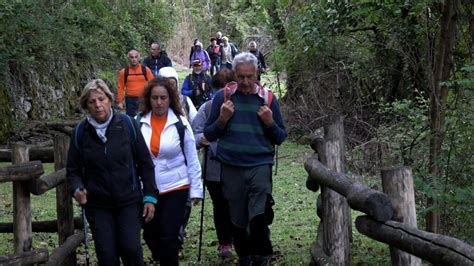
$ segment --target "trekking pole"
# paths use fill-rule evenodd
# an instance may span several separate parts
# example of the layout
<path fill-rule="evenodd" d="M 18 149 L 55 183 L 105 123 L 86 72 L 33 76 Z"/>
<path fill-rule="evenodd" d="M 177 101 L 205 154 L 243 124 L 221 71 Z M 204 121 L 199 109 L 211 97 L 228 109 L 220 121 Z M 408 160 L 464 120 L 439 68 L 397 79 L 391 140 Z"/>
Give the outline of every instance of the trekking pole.
<path fill-rule="evenodd" d="M 85 207 L 86 206 L 82 205 L 82 212 L 83 230 L 84 246 L 84 250 L 86 261 L 86 266 L 90 266 L 89 250 L 88 243 L 88 234 L 87 223 L 85 213 Z"/>
<path fill-rule="evenodd" d="M 200 221 L 200 231 L 199 238 L 198 257 L 198 262 L 202 261 L 201 260 L 202 237 L 203 233 L 204 210 L 205 196 L 205 180 L 207 172 L 207 163 L 208 157 L 207 159 L 208 151 L 208 146 L 204 146 L 204 152 L 203 157 L 204 155 L 204 161 L 202 173 L 203 189 L 203 195 L 201 212 Z"/>
<path fill-rule="evenodd" d="M 278 173 L 278 145 L 275 145 L 275 177 Z"/>

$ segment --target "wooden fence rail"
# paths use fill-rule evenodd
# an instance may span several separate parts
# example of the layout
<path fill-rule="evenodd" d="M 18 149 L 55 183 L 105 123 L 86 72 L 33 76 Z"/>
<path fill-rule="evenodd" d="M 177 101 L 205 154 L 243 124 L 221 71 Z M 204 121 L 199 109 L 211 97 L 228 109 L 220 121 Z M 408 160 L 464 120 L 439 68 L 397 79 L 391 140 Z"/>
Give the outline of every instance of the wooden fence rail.
<path fill-rule="evenodd" d="M 358 216 L 355 222 L 356 228 L 362 233 L 374 239 L 388 244 L 392 246 L 426 260 L 436 265 L 474 265 L 474 247 L 460 240 L 443 235 L 427 232 L 406 224 L 393 221 L 379 222 L 374 220 L 367 216 Z"/>
<path fill-rule="evenodd" d="M 22 144 L 15 144 L 10 151 L 11 160 L 14 165 L 0 168 L 0 182 L 13 182 L 13 223 L 0 223 L 0 233 L 14 233 L 15 254 L 0 256 L 0 265 L 45 263 L 49 265 L 76 265 L 75 249 L 80 245 L 83 238 L 83 231 L 74 232 L 74 228 L 81 228 L 83 224 L 81 218 L 73 218 L 73 210 L 72 199 L 68 193 L 65 178 L 66 173 L 65 169 L 69 142 L 69 137 L 64 135 L 57 135 L 54 139 L 54 153 L 55 172 L 44 176 L 42 161 L 29 162 L 31 155 L 29 146 Z M 57 220 L 32 222 L 31 217 L 30 194 L 40 195 L 56 187 L 56 198 Z M 57 232 L 59 237 L 59 247 L 49 256 L 48 251 L 44 249 L 32 250 L 32 232 Z"/>
<path fill-rule="evenodd" d="M 378 221 L 386 221 L 391 219 L 394 213 L 394 209 L 390 199 L 386 194 L 372 189 L 362 183 L 353 181 L 345 174 L 331 171 L 314 157 L 310 157 L 305 164 L 305 168 L 309 175 L 309 178 L 314 179 L 317 183 L 328 187 L 346 197 L 348 203 L 351 208 L 366 213 Z"/>
<path fill-rule="evenodd" d="M 376 240 L 389 244 L 391 249 L 392 265 L 421 265 L 420 257 L 436 265 L 474 265 L 474 247 L 460 240 L 447 236 L 426 232 L 416 228 L 416 218 L 412 176 L 409 167 L 383 169 L 382 173 L 384 190 L 387 194 L 374 190 L 359 182 L 353 180 L 341 171 L 342 168 L 334 167 L 327 157 L 336 158 L 342 156 L 336 151 L 341 149 L 327 148 L 332 146 L 336 147 L 344 142 L 334 142 L 334 138 L 329 138 L 327 133 L 339 129 L 341 133 L 332 133 L 342 139 L 342 132 L 341 118 L 331 118 L 329 124 L 325 128 L 325 138 L 313 141 L 311 146 L 317 153 L 306 160 L 305 168 L 308 173 L 307 188 L 316 192 L 320 186 L 322 191 L 317 201 L 317 214 L 321 219 L 318 229 L 317 239 L 311 246 L 312 265 L 350 265 L 350 258 L 340 261 L 344 252 L 327 248 L 328 238 L 319 236 L 339 233 L 334 231 L 336 227 L 343 228 L 347 226 L 340 218 L 329 215 L 324 209 L 332 205 L 339 205 L 339 200 L 325 196 L 325 189 L 333 190 L 345 198 L 351 208 L 369 215 L 357 217 L 355 224 L 358 231 Z M 330 227 L 326 224 L 336 224 L 337 226 Z M 336 247 L 344 251 L 347 247 Z"/>

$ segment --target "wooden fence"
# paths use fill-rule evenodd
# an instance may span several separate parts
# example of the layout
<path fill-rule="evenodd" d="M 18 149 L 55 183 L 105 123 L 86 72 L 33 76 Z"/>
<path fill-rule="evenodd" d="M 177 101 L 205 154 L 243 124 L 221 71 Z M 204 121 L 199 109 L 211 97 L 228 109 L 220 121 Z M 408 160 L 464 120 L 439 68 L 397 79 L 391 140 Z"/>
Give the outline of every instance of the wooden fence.
<path fill-rule="evenodd" d="M 13 145 L 12 150 L 2 150 L 3 154 L 10 153 L 12 165 L 0 169 L 0 182 L 13 182 L 13 223 L 0 223 L 0 233 L 14 233 L 14 254 L 0 256 L 0 265 L 31 264 L 60 265 L 76 265 L 76 256 L 75 251 L 83 240 L 83 231 L 74 232 L 74 228 L 82 228 L 83 224 L 81 219 L 73 217 L 73 208 L 72 199 L 67 190 L 65 169 L 69 144 L 69 137 L 62 134 L 54 137 L 54 165 L 56 171 L 44 176 L 42 161 L 31 161 L 30 147 L 20 143 Z M 56 200 L 57 220 L 32 222 L 30 199 L 30 194 L 40 195 L 56 187 Z M 32 232 L 57 232 L 59 237 L 59 246 L 50 255 L 47 249 L 33 249 L 32 240 Z M 50 149 L 40 147 L 42 158 L 45 162 L 51 162 Z M 33 150 L 38 150 L 38 147 L 33 147 Z M 34 158 L 38 158 L 37 152 Z"/>
<path fill-rule="evenodd" d="M 306 161 L 305 168 L 308 173 L 307 188 L 316 192 L 321 186 L 321 192 L 317 200 L 317 214 L 321 220 L 318 226 L 316 241 L 311 245 L 310 252 L 312 259 L 311 265 L 351 265 L 350 252 L 350 243 L 352 239 L 352 225 L 350 212 L 351 208 L 367 214 L 356 218 L 355 225 L 358 231 L 378 241 L 386 243 L 390 246 L 390 250 L 392 265 L 421 265 L 421 259 L 428 261 L 436 265 L 474 265 L 474 247 L 460 240 L 443 235 L 431 233 L 417 229 L 413 182 L 410 167 L 399 167 L 382 169 L 382 185 L 385 193 L 374 190 L 363 184 L 355 181 L 344 173 L 344 134 L 342 117 L 336 116 L 330 118 L 328 123 L 324 128 L 324 138 L 315 139 L 310 145 L 316 153 Z"/>

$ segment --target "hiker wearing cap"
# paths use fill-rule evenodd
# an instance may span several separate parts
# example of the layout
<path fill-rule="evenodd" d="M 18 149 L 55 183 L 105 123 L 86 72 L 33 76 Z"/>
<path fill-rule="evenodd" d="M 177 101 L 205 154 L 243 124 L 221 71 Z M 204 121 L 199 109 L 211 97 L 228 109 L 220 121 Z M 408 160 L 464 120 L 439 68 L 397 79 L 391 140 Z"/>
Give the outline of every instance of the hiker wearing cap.
<path fill-rule="evenodd" d="M 229 209 L 227 201 L 224 197 L 222 190 L 221 173 L 221 165 L 219 161 L 215 159 L 217 146 L 217 140 L 209 144 L 203 133 L 204 125 L 209 117 L 211 106 L 211 99 L 200 106 L 192 125 L 193 130 L 196 142 L 196 147 L 199 149 L 204 147 L 208 147 L 207 158 L 203 159 L 208 161 L 206 170 L 202 172 L 207 174 L 203 178 L 212 201 L 213 209 L 213 219 L 216 233 L 219 244 L 217 248 L 219 257 L 227 260 L 232 258 L 232 236 L 231 232 L 232 226 Z M 212 84 L 215 91 L 224 87 L 227 83 L 235 80 L 233 71 L 225 68 L 218 71 L 212 79 Z"/>
<path fill-rule="evenodd" d="M 133 117 L 137 114 L 138 106 L 138 98 L 143 93 L 143 89 L 147 82 L 153 78 L 153 75 L 150 69 L 144 65 L 140 64 L 140 55 L 138 51 L 133 49 L 128 52 L 128 66 L 119 71 L 117 90 L 118 94 L 117 99 L 117 105 L 118 109 L 123 110 L 123 99 L 125 98 L 126 111 L 127 115 Z"/>
<path fill-rule="evenodd" d="M 208 54 L 203 48 L 203 47 L 202 43 L 198 41 L 194 47 L 194 51 L 191 57 L 191 63 L 196 60 L 201 60 L 203 65 L 202 66 L 202 71 L 206 72 L 209 69 L 210 65 L 210 59 Z"/>
<path fill-rule="evenodd" d="M 257 58 L 250 53 L 245 52 L 236 56 L 233 62 L 233 69 L 237 83 L 228 83 L 224 89 L 217 92 L 213 99 L 209 117 L 204 128 L 204 137 L 210 142 L 218 140 L 217 145 L 216 157 L 221 163 L 221 175 L 224 195 L 228 202 L 231 216 L 234 246 L 239 258 L 239 265 L 265 265 L 270 262 L 273 252 L 268 225 L 273 222 L 272 173 L 272 166 L 274 162 L 275 145 L 280 145 L 286 137 L 285 129 L 277 98 L 267 89 L 257 85 Z"/>
<path fill-rule="evenodd" d="M 154 175 L 154 166 L 147 149 L 145 141 L 135 120 L 124 114 L 114 111 L 112 107 L 114 97 L 104 80 L 96 79 L 89 82 L 84 88 L 79 100 L 81 108 L 87 112 L 87 117 L 74 128 L 69 147 L 66 171 L 66 177 L 69 192 L 83 208 L 83 214 L 87 219 L 93 236 L 98 265 L 120 265 L 120 259 L 124 265 L 144 265 L 141 241 L 141 230 L 143 222 L 148 223 L 154 216 L 157 191 Z"/>
<path fill-rule="evenodd" d="M 187 76 L 184 81 L 182 86 L 181 93 L 186 96 L 190 97 L 196 109 L 199 109 L 199 106 L 205 102 L 210 99 L 212 92 L 211 77 L 203 71 L 202 62 L 200 59 L 192 61 L 192 73 Z"/>
<path fill-rule="evenodd" d="M 178 255 L 179 247 L 179 241 L 178 237 L 180 228 L 184 222 L 186 205 L 189 197 L 197 204 L 203 197 L 203 186 L 201 180 L 201 169 L 196 150 L 194 137 L 190 124 L 185 117 L 180 104 L 179 95 L 172 80 L 164 77 L 157 77 L 149 82 L 146 86 L 142 98 L 141 112 L 142 116 L 139 119 L 143 136 L 149 151 L 149 155 L 154 162 L 155 180 L 159 190 L 158 201 L 156 205 L 156 214 L 150 222 L 144 225 L 144 239 L 150 250 L 154 261 L 159 261 L 161 265 L 179 265 Z"/>
<path fill-rule="evenodd" d="M 230 42 L 229 41 L 228 37 L 224 36 L 222 39 L 223 41 L 222 46 L 221 63 L 221 67 L 225 67 L 229 69 L 232 69 L 232 63 L 234 58 L 238 52 L 238 51 L 234 44 Z"/>
<path fill-rule="evenodd" d="M 213 36 L 210 40 L 211 44 L 208 46 L 206 50 L 210 57 L 211 63 L 210 71 L 210 75 L 213 76 L 215 72 L 219 71 L 220 66 L 221 54 L 222 56 L 221 46 L 217 44 L 217 39 Z"/>
<path fill-rule="evenodd" d="M 161 50 L 161 46 L 160 44 L 155 42 L 151 44 L 150 49 L 150 55 L 145 58 L 144 61 L 144 65 L 150 68 L 154 76 L 157 76 L 159 71 L 162 67 L 172 67 L 172 63 L 168 56 L 167 56 L 166 52 Z"/>
<path fill-rule="evenodd" d="M 261 74 L 266 72 L 267 67 L 263 53 L 258 49 L 257 50 L 257 45 L 255 41 L 250 41 L 248 45 L 248 48 L 249 52 L 253 54 L 257 58 L 258 62 L 258 81 L 262 80 L 261 79 Z"/>
<path fill-rule="evenodd" d="M 192 56 L 194 52 L 195 46 L 195 45 L 199 42 L 201 41 L 197 38 L 193 40 L 193 45 L 191 47 L 189 56 L 189 60 L 190 64 L 189 66 L 191 69 Z"/>

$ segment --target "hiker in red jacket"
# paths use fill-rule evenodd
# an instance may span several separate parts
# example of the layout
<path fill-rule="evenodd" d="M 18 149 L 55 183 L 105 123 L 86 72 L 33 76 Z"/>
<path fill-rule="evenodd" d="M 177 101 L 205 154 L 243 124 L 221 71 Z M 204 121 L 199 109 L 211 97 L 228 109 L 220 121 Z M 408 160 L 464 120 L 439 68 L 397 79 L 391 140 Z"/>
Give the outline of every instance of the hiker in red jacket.
<path fill-rule="evenodd" d="M 206 49 L 211 61 L 210 73 L 212 77 L 218 70 L 219 72 L 221 62 L 222 50 L 222 46 L 218 45 L 217 43 L 217 39 L 214 37 L 210 38 L 211 43 Z"/>

